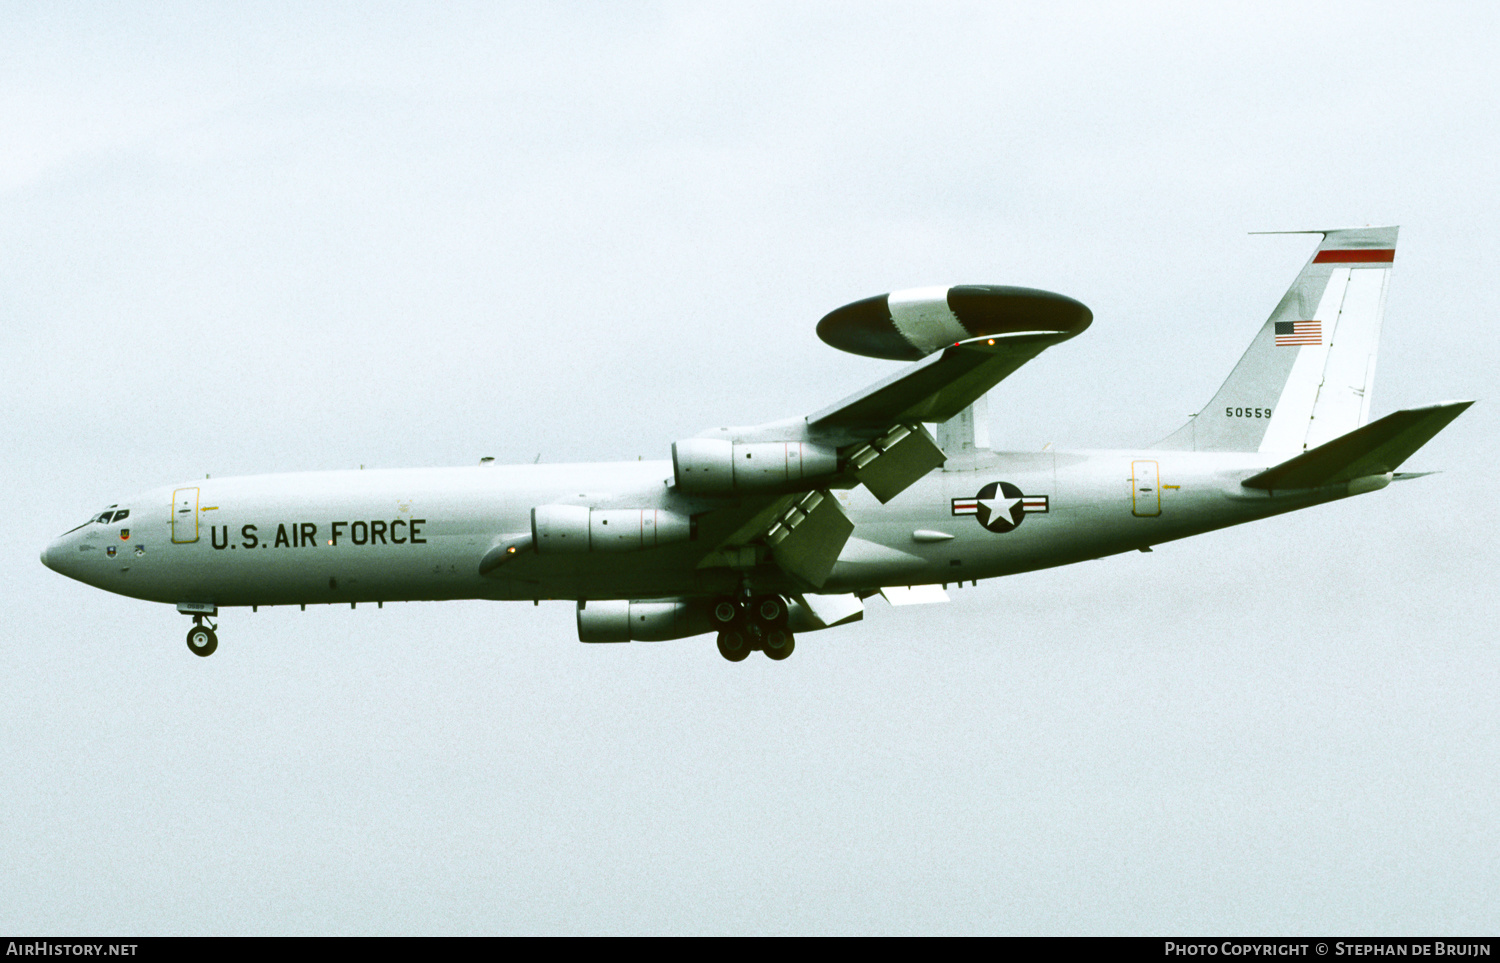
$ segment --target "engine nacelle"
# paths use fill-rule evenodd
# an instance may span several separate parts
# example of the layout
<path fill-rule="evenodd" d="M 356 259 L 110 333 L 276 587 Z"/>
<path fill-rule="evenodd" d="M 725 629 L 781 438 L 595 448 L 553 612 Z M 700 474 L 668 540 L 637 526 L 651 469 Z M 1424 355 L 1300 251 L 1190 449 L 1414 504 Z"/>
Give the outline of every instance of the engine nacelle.
<path fill-rule="evenodd" d="M 726 494 L 736 492 L 761 492 L 797 488 L 806 480 L 834 474 L 838 471 L 838 456 L 835 448 L 799 442 L 769 442 L 737 444 L 724 439 L 692 438 L 675 442 L 672 447 L 675 481 L 678 489 L 687 494 Z"/>
<path fill-rule="evenodd" d="M 532 508 L 532 542 L 539 555 L 580 554 L 590 552 L 626 552 L 691 540 L 692 524 L 688 516 L 658 509 L 595 509 L 572 505 L 548 505 Z"/>
<path fill-rule="evenodd" d="M 687 600 L 647 602 L 612 600 L 579 602 L 577 610 L 577 627 L 580 641 L 594 643 L 671 640 L 708 633 L 714 630 L 710 600 Z"/>

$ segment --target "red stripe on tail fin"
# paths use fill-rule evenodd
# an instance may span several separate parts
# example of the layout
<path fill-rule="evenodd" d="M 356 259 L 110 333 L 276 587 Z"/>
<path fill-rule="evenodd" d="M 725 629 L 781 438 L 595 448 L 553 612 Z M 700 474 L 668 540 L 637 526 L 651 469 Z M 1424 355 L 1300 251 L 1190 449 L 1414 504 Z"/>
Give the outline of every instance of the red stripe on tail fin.
<path fill-rule="evenodd" d="M 1393 262 L 1395 253 L 1394 249 L 1367 249 L 1335 250 L 1331 249 L 1320 251 L 1316 254 L 1313 263 L 1389 263 Z"/>

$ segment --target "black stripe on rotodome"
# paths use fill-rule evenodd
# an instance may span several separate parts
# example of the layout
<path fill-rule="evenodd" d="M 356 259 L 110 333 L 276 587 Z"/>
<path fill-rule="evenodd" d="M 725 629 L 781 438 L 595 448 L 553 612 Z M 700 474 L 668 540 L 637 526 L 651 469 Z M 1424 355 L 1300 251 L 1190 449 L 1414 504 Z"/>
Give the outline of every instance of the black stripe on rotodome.
<path fill-rule="evenodd" d="M 947 299 L 948 306 L 964 327 L 974 336 L 1036 330 L 1069 331 L 1075 335 L 1087 328 L 1092 320 L 1092 312 L 1082 303 L 1063 295 L 1032 288 L 991 285 L 962 285 L 949 288 Z"/>
<path fill-rule="evenodd" d="M 822 341 L 840 350 L 866 356 L 894 360 L 918 360 L 925 356 L 902 336 L 895 327 L 889 312 L 888 295 L 882 294 L 845 305 L 824 316 L 816 326 L 816 333 Z"/>

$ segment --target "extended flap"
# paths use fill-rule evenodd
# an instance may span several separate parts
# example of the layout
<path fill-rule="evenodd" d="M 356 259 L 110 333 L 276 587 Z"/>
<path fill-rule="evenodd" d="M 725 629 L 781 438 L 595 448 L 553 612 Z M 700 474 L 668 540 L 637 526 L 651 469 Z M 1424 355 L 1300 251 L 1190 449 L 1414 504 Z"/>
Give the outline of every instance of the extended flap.
<path fill-rule="evenodd" d="M 852 594 L 826 595 L 807 593 L 793 597 L 789 609 L 789 627 L 795 632 L 808 632 L 850 623 L 861 620 L 864 615 L 863 601 L 856 595 Z"/>
<path fill-rule="evenodd" d="M 859 448 L 851 457 L 852 474 L 884 505 L 932 470 L 945 464 L 946 455 L 922 424 L 898 426 L 876 440 Z"/>
<path fill-rule="evenodd" d="M 783 570 L 816 588 L 825 583 L 854 527 L 837 500 L 828 491 L 815 491 L 807 494 L 778 518 L 765 538 L 774 560 Z"/>
<path fill-rule="evenodd" d="M 930 585 L 912 586 L 887 586 L 880 589 L 880 593 L 891 606 L 900 606 L 922 604 L 945 603 L 950 601 L 946 591 L 940 585 Z"/>

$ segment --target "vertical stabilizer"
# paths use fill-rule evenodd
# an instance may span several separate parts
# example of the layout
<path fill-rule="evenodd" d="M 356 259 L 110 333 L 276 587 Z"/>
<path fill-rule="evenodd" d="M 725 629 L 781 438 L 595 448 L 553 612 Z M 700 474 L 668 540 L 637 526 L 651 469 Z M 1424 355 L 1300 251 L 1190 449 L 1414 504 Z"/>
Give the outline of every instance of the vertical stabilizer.
<path fill-rule="evenodd" d="M 1179 430 L 1156 444 L 1157 448 L 1182 450 L 1298 452 L 1318 446 L 1368 422 L 1375 362 L 1389 276 L 1395 254 L 1397 226 L 1326 230 L 1322 241 L 1211 402 Z"/>

